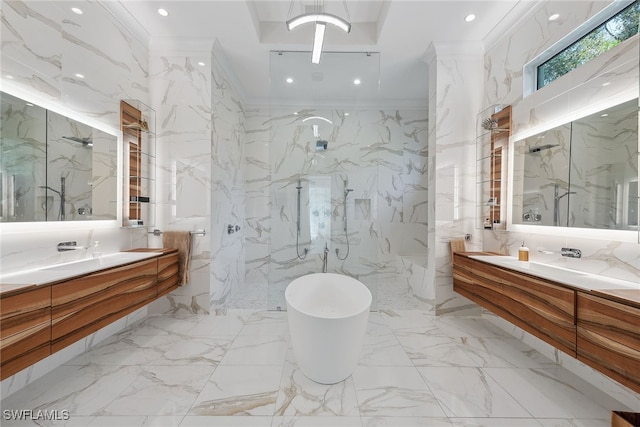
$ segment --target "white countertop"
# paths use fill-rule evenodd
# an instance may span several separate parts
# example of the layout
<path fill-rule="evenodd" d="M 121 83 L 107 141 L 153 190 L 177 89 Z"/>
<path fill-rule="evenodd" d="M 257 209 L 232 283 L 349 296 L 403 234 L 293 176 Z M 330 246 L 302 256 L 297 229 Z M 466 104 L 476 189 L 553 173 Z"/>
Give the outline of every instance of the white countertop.
<path fill-rule="evenodd" d="M 564 284 L 568 286 L 587 291 L 604 291 L 614 289 L 640 289 L 640 283 L 617 279 L 565 268 L 534 262 L 523 262 L 514 257 L 510 256 L 474 255 L 470 255 L 469 258 L 475 259 L 483 262 L 525 273 Z"/>
<path fill-rule="evenodd" d="M 4 292 L 18 289 L 29 286 L 36 286 L 68 279 L 98 271 L 158 256 L 160 252 L 118 252 L 116 253 L 104 255 L 97 259 L 92 258 L 66 263 L 47 266 L 1 275 L 0 276 L 0 292 Z"/>

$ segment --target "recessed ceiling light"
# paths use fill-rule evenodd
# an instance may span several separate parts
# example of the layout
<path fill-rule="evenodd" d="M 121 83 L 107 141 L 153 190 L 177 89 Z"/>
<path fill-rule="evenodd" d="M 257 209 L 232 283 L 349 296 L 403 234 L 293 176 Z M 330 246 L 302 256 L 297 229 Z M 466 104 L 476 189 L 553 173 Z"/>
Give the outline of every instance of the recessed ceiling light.
<path fill-rule="evenodd" d="M 286 78 L 286 82 L 289 83 L 293 83 L 293 79 L 291 77 L 287 77 L 289 78 Z"/>
<path fill-rule="evenodd" d="M 356 85 L 360 85 L 361 84 L 361 80 L 359 78 L 355 78 L 357 79 L 354 79 L 353 83 Z"/>
<path fill-rule="evenodd" d="M 198 61 L 198 65 L 202 67 L 204 67 L 206 64 L 204 62 L 200 61 L 199 63 Z"/>
<path fill-rule="evenodd" d="M 162 8 L 159 8 L 157 11 L 161 16 L 166 17 L 170 14 L 169 13 L 166 9 Z"/>
<path fill-rule="evenodd" d="M 553 21 L 557 20 L 560 16 L 559 14 L 552 14 L 548 19 L 549 21 Z"/>
<path fill-rule="evenodd" d="M 8 79 L 13 79 L 15 78 L 11 75 L 6 75 L 4 76 Z"/>
<path fill-rule="evenodd" d="M 609 114 L 605 113 L 600 116 L 602 117 L 607 117 L 608 115 Z"/>
<path fill-rule="evenodd" d="M 297 111 L 292 114 L 297 115 L 298 115 L 298 112 Z"/>
<path fill-rule="evenodd" d="M 83 13 L 84 12 L 80 9 L 76 7 L 72 7 L 74 8 L 71 8 L 72 12 L 78 15 L 82 15 Z"/>
<path fill-rule="evenodd" d="M 350 113 L 346 112 L 344 114 L 345 116 L 349 116 Z"/>
<path fill-rule="evenodd" d="M 75 75 L 76 77 L 82 79 L 86 77 L 84 75 L 80 73 L 76 73 Z"/>
<path fill-rule="evenodd" d="M 605 87 L 610 85 L 612 83 L 610 82 L 606 82 L 602 84 L 602 87 Z"/>
<path fill-rule="evenodd" d="M 474 14 L 470 14 L 466 16 L 465 16 L 464 20 L 467 22 L 471 22 L 476 19 L 476 15 Z"/>

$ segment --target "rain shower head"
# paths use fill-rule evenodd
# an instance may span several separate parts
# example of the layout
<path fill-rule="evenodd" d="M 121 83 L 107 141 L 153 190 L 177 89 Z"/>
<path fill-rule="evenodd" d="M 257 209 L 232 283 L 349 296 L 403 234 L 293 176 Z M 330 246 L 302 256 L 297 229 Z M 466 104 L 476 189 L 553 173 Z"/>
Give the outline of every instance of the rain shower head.
<path fill-rule="evenodd" d="M 93 146 L 93 142 L 91 137 L 79 138 L 81 137 L 72 136 L 66 137 L 68 136 L 64 136 L 61 138 L 70 141 L 79 143 L 86 147 L 87 146 Z"/>
<path fill-rule="evenodd" d="M 318 140 L 316 143 L 316 151 L 323 151 L 327 150 L 328 146 L 328 141 L 324 140 Z"/>
<path fill-rule="evenodd" d="M 560 144 L 548 144 L 544 145 L 535 147 L 529 147 L 529 149 L 528 154 L 537 153 L 541 151 L 546 150 L 557 146 Z"/>

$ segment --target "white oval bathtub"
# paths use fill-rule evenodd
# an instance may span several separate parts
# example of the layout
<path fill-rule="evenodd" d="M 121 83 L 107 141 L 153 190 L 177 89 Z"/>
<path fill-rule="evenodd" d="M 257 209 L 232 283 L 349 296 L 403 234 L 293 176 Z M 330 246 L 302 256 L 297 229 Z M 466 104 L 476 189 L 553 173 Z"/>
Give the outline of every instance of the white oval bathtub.
<path fill-rule="evenodd" d="M 332 384 L 342 381 L 350 376 L 357 366 L 367 325 L 372 296 L 368 288 L 358 280 L 344 275 L 329 273 L 315 273 L 297 278 L 288 285 L 285 292 L 288 314 L 288 320 L 294 354 L 298 365 L 304 375 L 316 382 L 324 384 Z"/>

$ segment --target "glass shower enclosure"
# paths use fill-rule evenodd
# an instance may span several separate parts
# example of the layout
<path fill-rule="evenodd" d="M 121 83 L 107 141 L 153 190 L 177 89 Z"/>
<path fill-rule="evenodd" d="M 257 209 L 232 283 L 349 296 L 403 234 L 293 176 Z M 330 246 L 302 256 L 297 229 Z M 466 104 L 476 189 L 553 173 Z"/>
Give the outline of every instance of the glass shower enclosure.
<path fill-rule="evenodd" d="M 326 255 L 326 271 L 348 275 L 361 281 L 371 290 L 373 297 L 372 310 L 376 309 L 380 268 L 379 225 L 377 219 L 378 183 L 386 168 L 381 164 L 380 135 L 385 130 L 375 124 L 380 120 L 380 111 L 367 108 L 367 100 L 378 97 L 379 73 L 379 55 L 375 53 L 323 53 L 320 64 L 312 64 L 309 52 L 271 52 L 271 76 L 269 156 L 270 179 L 269 184 L 270 228 L 268 283 L 268 310 L 287 310 L 283 292 L 291 281 L 306 274 L 322 272 Z"/>

